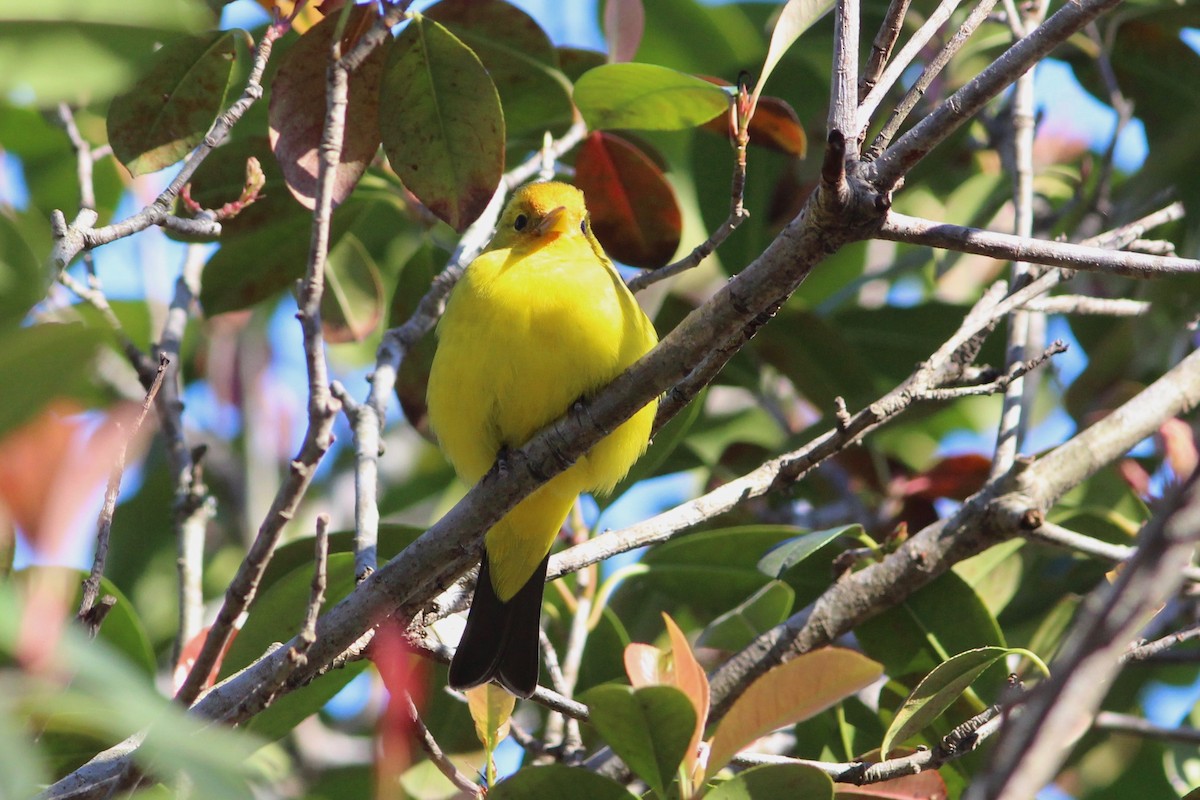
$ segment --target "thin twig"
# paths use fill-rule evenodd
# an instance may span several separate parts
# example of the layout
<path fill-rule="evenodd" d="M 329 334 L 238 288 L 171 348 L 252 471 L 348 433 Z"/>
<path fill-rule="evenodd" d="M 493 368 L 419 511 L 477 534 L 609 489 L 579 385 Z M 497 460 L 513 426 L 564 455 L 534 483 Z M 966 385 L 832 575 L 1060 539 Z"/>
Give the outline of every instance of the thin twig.
<path fill-rule="evenodd" d="M 1200 729 L 1192 727 L 1170 727 L 1157 725 L 1141 717 L 1110 711 L 1100 711 L 1093 721 L 1093 729 L 1121 733 L 1132 734 L 1140 737 L 1195 746 L 1200 743 Z"/>
<path fill-rule="evenodd" d="M 1025 533 L 1025 537 L 1077 552 L 1115 564 L 1126 563 L 1136 552 L 1136 548 L 1127 546 L 1111 544 L 1076 532 L 1051 522 L 1043 522 L 1040 526 Z M 1189 565 L 1182 569 L 1183 576 L 1189 581 L 1200 582 L 1200 567 Z"/>
<path fill-rule="evenodd" d="M 1066 315 L 1126 317 L 1143 316 L 1150 312 L 1151 306 L 1150 302 L 1121 298 L 1100 298 L 1082 295 L 1057 295 L 1038 298 L 1030 301 L 1023 308 L 1046 314 L 1062 314 Z"/>
<path fill-rule="evenodd" d="M 891 0 L 883 21 L 873 41 L 870 55 L 859 84 L 859 99 L 860 103 L 876 85 L 898 38 L 911 0 Z"/>
<path fill-rule="evenodd" d="M 437 769 L 461 791 L 473 797 L 483 796 L 483 789 L 458 769 L 441 748 L 423 721 L 410 694 L 404 692 L 404 700 L 409 718 L 417 734 L 419 742 Z"/>
<path fill-rule="evenodd" d="M 911 217 L 891 211 L 879 231 L 879 238 L 924 245 L 1008 260 L 1017 260 L 1071 269 L 1143 278 L 1200 272 L 1200 260 L 1157 256 L 1103 249 L 1099 247 L 1033 239 L 946 223 L 937 222 Z"/>
<path fill-rule="evenodd" d="M 1104 12 L 1119 4 L 1122 0 L 1080 0 L 1064 5 L 1035 30 L 1014 44 L 978 75 L 962 87 L 898 140 L 874 161 L 868 171 L 870 179 L 881 190 L 891 189 L 910 169 L 1021 75 L 1043 58 L 1060 43 Z M 860 122 L 870 117 L 860 113 Z"/>
<path fill-rule="evenodd" d="M 338 67 L 341 40 L 334 36 L 327 80 L 327 110 L 320 147 L 316 197 L 306 275 L 298 285 L 298 305 L 308 379 L 308 425 L 298 455 L 290 464 L 287 476 L 279 488 L 268 513 L 226 593 L 224 601 L 192 668 L 176 696 L 179 702 L 189 706 L 199 693 L 207 676 L 223 651 L 236 621 L 253 599 L 284 525 L 292 519 L 320 461 L 331 445 L 333 424 L 341 405 L 330 393 L 320 312 L 331 220 L 334 177 L 342 149 L 348 93 L 348 72 Z"/>
<path fill-rule="evenodd" d="M 858 107 L 855 127 L 846 133 L 860 141 L 875 112 L 888 92 L 937 32 L 949 19 L 962 0 L 942 0 L 934 11 L 901 49 L 880 75 L 876 84 L 862 100 Z"/>
<path fill-rule="evenodd" d="M 258 43 L 247 84 L 241 96 L 215 120 L 202 141 L 185 161 L 174 179 L 153 202 L 125 220 L 100 228 L 93 228 L 98 217 L 92 209 L 82 208 L 69 226 L 62 213 L 56 210 L 51 219 L 55 241 L 51 261 L 59 271 L 65 269 L 80 251 L 94 248 L 131 235 L 154 225 L 167 225 L 178 231 L 201 237 L 219 237 L 221 226 L 211 219 L 186 220 L 172 215 L 171 210 L 175 200 L 200 165 L 214 149 L 223 142 L 232 127 L 263 94 L 262 77 L 274 43 L 286 30 L 282 25 L 269 25 Z"/>
<path fill-rule="evenodd" d="M 873 141 L 865 157 L 872 161 L 886 148 L 934 80 L 975 31 L 987 18 L 997 0 L 982 0 L 962 24 L 954 35 L 925 67 L 917 79 L 893 110 L 888 119 Z M 861 133 L 865 136 L 867 127 L 865 124 Z"/>
<path fill-rule="evenodd" d="M 95 637 L 104 618 L 115 602 L 115 598 L 107 597 L 97 606 L 101 578 L 103 574 L 108 551 L 112 523 L 125 465 L 125 459 L 129 444 L 136 438 L 162 383 L 167 362 L 164 358 L 160 363 L 156 377 L 145 397 L 140 410 L 118 452 L 112 469 L 109 474 L 102 504 L 97 523 L 96 549 L 89 576 L 83 582 L 82 601 L 76 618 L 84 624 L 90 636 Z"/>
<path fill-rule="evenodd" d="M 1186 642 L 1200 638 L 1200 625 L 1195 625 L 1149 642 L 1141 642 L 1129 648 L 1121 657 L 1122 663 L 1127 664 L 1149 661 L 1175 647 Z M 1196 577 L 1188 576 L 1190 580 L 1196 580 Z"/>

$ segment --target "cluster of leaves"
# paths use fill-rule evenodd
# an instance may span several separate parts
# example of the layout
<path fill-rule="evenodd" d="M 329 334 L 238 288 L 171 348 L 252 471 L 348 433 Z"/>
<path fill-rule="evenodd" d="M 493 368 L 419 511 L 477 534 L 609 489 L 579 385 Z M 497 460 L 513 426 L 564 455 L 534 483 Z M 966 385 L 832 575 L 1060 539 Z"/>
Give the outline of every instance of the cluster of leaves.
<path fill-rule="evenodd" d="M 828 17 L 805 33 L 803 48 L 771 48 L 772 6 L 661 0 L 646 4 L 644 25 L 611 24 L 610 55 L 555 46 L 532 18 L 502 0 L 442 0 L 407 23 L 355 71 L 335 199 L 324 321 L 335 361 L 354 366 L 370 358 L 381 324 L 407 319 L 459 234 L 481 213 L 504 172 L 582 119 L 589 133 L 565 159 L 587 195 L 596 232 L 612 255 L 630 266 L 657 267 L 698 242 L 728 216 L 731 155 L 724 117 L 736 75 L 772 64 L 774 78 L 754 120 L 745 202 L 752 215 L 702 269 L 662 294 L 654 323 L 664 333 L 695 306 L 697 296 L 759 255 L 797 211 L 816 181 L 817 165 L 804 161 L 804 132 L 824 129 L 832 33 Z M 789 729 L 786 754 L 837 763 L 931 743 L 1002 695 L 1009 669 L 1053 656 L 1081 595 L 1106 578 L 1095 561 L 1015 540 L 972 559 L 854 631 L 863 654 L 820 650 L 768 675 L 710 732 L 701 670 L 811 603 L 843 569 L 887 551 L 891 538 L 922 527 L 983 483 L 987 458 L 940 453 L 947 435 L 982 433 L 994 425 L 999 401 L 974 397 L 912 414 L 783 496 L 745 506 L 657 549 L 600 588 L 576 689 L 593 716 L 584 744 L 607 743 L 657 796 L 701 792 L 740 747 L 777 728 Z M 93 172 L 100 223 L 110 222 L 132 177 L 184 159 L 245 84 L 257 32 L 219 31 L 205 4 L 183 0 L 130 0 L 71 9 L 69 29 L 54 1 L 0 14 L 0 145 L 19 160 L 30 202 L 0 211 L 0 377 L 7 392 L 0 423 L 3 500 L 28 534 L 54 495 L 29 489 L 53 485 L 76 433 L 61 433 L 36 472 L 15 434 L 112 400 L 95 379 L 116 343 L 104 318 L 85 306 L 43 309 L 43 318 L 76 324 L 22 326 L 48 289 L 49 212 L 78 207 L 76 163 L 67 136 L 35 107 L 70 101 L 84 139 L 113 148 Z M 154 674 L 172 659 L 175 622 L 170 510 L 176 489 L 160 448 L 149 451 L 140 489 L 117 508 L 105 591 L 118 599 L 95 644 L 64 631 L 60 668 L 75 678 L 68 693 L 33 670 L 17 622 L 40 619 L 14 606 L 1 614 L 0 795 L 70 771 L 97 751 L 158 719 L 142 765 L 156 774 L 175 764 L 208 796 L 242 796 L 246 779 L 268 782 L 288 753 L 279 743 L 313 714 L 355 736 L 373 735 L 369 719 L 336 720 L 323 708 L 367 663 L 358 661 L 282 698 L 244 727 L 265 744 L 247 767 L 245 741 L 193 728 L 151 689 Z M 700 398 L 663 430 L 628 482 L 685 471 L 713 487 L 798 444 L 841 396 L 854 410 L 893 386 L 944 340 L 1001 266 L 983 258 L 859 244 L 833 254 Z M 204 271 L 200 301 L 212 324 L 185 337 L 185 378 L 255 420 L 245 385 L 265 377 L 267 317 L 306 263 L 328 59 L 335 37 L 347 53 L 374 21 L 371 6 L 342 11 L 279 40 L 263 80 L 270 102 L 254 106 L 195 174 L 188 196 L 201 209 L 243 200 Z M 1118 176 L 1109 211 L 1116 222 L 1133 218 L 1168 179 L 1190 203 L 1200 194 L 1200 179 L 1178 167 L 1191 161 L 1200 59 L 1178 39 L 1185 11 L 1149 0 L 1113 32 L 1112 68 L 1144 120 L 1153 155 L 1136 180 Z M 1093 277 L 1091 293 L 1153 300 L 1154 316 L 1123 321 L 1072 318 L 1068 327 L 1088 361 L 1068 387 L 1044 383 L 1041 400 L 1080 427 L 1162 371 L 1186 343 L 1181 324 L 1194 311 L 1197 290 L 1179 278 L 1143 285 Z M 897 210 L 985 228 L 1003 212 L 1010 182 L 978 124 L 908 177 Z M 1171 793 L 1163 765 L 1186 774 L 1195 756 L 1161 744 L 1090 734 L 1081 741 L 1064 779 L 1081 799 Z M 254 444 L 246 432 L 211 439 L 208 479 L 218 506 L 205 563 L 206 596 L 220 598 L 244 549 L 241 532 L 252 510 Z M 297 630 L 309 595 L 311 542 L 300 538 L 276 552 L 253 610 L 220 667 L 224 678 Z M 432 446 L 414 436 L 396 441 L 409 457 L 381 494 L 381 512 L 419 524 L 383 526 L 379 557 L 395 555 L 461 490 Z M 915 783 L 851 790 L 799 765 L 751 768 L 708 790 L 711 797 L 772 797 L 805 785 L 808 796 L 957 796 L 977 763 L 969 756 Z M 1111 468 L 1083 485 L 1056 508 L 1052 519 L 1107 542 L 1125 543 L 1147 517 L 1148 481 L 1136 492 Z M 1076 142 L 1061 141 L 1036 183 L 1051 233 L 1073 234 L 1096 184 L 1095 158 Z M 502 797 L 560 796 L 570 780 L 583 796 L 626 797 L 627 789 L 583 770 L 528 768 L 492 789 Z M 422 715 L 439 744 L 475 769 L 485 757 L 464 704 L 432 690 Z M 1004 47 L 1008 29 L 985 24 L 931 91 L 933 101 L 968 81 Z M 1192 682 L 1195 669 L 1159 665 L 1123 674 L 1105 707 L 1134 712 L 1149 681 Z M 407 357 L 397 389 L 410 423 L 420 425 L 430 341 Z M 126 336 L 144 346 L 153 340 L 154 301 L 140 298 L 112 303 Z M 334 603 L 354 588 L 350 533 L 332 536 L 328 600 Z M 309 786 L 309 796 L 341 796 L 370 782 L 370 765 L 327 769 Z M 811 531 L 802 510 L 832 508 L 852 498 L 867 525 Z M 446 796 L 446 781 L 422 760 L 401 779 L 413 797 Z M 555 596 L 545 617 L 551 642 L 564 646 L 574 607 Z M 315 505 L 328 497 L 353 460 L 345 449 L 310 494 Z M 1066 53 L 1086 87 L 1109 100 L 1086 49 Z M 887 677 L 876 706 L 851 693 L 881 671 Z M 863 2 L 863 30 L 879 27 L 886 4 Z M 1172 478 L 1158 451 L 1139 461 L 1145 472 Z M 1098 761 L 1122 768 L 1111 786 L 1093 776 Z M 245 195 L 249 159 L 261 165 L 262 183 Z M 16 604 L 16 578 L 0 584 L 0 606 Z M 708 767 L 697 768 L 695 743 L 709 741 Z M 990 344 L 982 359 L 1002 364 L 1001 348 Z M 19 581 L 37 582 L 52 573 L 28 569 Z M 1173 52 L 1169 69 L 1145 53 Z M 239 336 L 237 364 L 221 363 Z"/>

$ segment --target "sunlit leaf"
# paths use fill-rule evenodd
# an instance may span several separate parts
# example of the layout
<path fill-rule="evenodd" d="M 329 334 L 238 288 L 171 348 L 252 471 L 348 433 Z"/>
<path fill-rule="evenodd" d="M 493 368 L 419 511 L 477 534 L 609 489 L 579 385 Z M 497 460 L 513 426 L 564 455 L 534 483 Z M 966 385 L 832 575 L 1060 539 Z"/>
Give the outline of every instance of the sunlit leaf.
<path fill-rule="evenodd" d="M 496 685 L 491 682 L 466 690 L 469 711 L 474 722 L 476 735 L 487 752 L 491 753 L 508 734 L 510 721 L 516 700 L 515 696 Z"/>
<path fill-rule="evenodd" d="M 740 772 L 729 779 L 718 784 L 704 796 L 709 800 L 770 800 L 774 798 L 792 797 L 807 800 L 826 800 L 833 797 L 833 783 L 830 777 L 817 768 L 799 764 L 770 764 L 750 768 Z"/>
<path fill-rule="evenodd" d="M 858 525 L 848 525 L 837 528 L 811 532 L 782 543 L 763 556 L 758 563 L 758 570 L 764 574 L 774 578 L 780 578 L 789 570 L 834 540 L 842 536 L 852 536 L 861 535 L 863 529 Z"/>
<path fill-rule="evenodd" d="M 499 97 L 491 79 L 478 57 L 445 27 L 419 15 L 410 21 L 391 49 L 381 94 L 380 124 L 384 147 L 393 169 L 428 209 L 460 232 L 483 212 L 498 185 L 504 166 L 505 127 Z"/>
<path fill-rule="evenodd" d="M 695 712 L 691 703 L 682 692 L 671 686 L 646 686 L 636 689 L 614 685 L 603 685 L 590 690 L 582 699 L 588 704 L 590 721 L 617 755 L 660 796 L 665 796 L 665 788 L 670 785 L 688 749 L 691 732 L 695 726 Z"/>
<path fill-rule="evenodd" d="M 729 96 L 727 92 L 701 79 L 664 67 L 648 64 L 623 63 L 603 65 L 587 72 L 575 82 L 574 101 L 591 129 L 627 128 L 653 130 L 681 130 L 697 126 L 726 111 L 729 106 Z"/>
<path fill-rule="evenodd" d="M 235 57 L 237 31 L 217 31 L 206 35 L 173 40 L 155 54 L 152 64 L 131 90 L 113 99 L 107 119 L 108 133 L 114 154 L 135 175 L 157 171 L 182 159 L 200 142 L 224 106 Z"/>
<path fill-rule="evenodd" d="M 489 790 L 487 796 L 491 800 L 561 800 L 566 797 L 576 800 L 632 800 L 636 797 L 623 786 L 611 779 L 590 770 L 570 767 L 562 764 L 552 764 L 545 766 L 523 768 Z"/>
<path fill-rule="evenodd" d="M 662 650 L 650 644 L 636 642 L 628 644 L 625 649 L 623 658 L 627 676 L 632 686 L 637 687 L 659 684 L 663 682 L 663 676 L 665 669 L 663 662 L 665 655 Z"/>
<path fill-rule="evenodd" d="M 269 113 L 271 146 L 292 194 L 306 208 L 314 208 L 319 158 L 318 153 L 327 112 L 326 89 L 332 38 L 341 14 L 333 14 L 311 29 L 288 51 L 271 86 Z M 334 180 L 333 204 L 340 204 L 355 187 L 378 149 L 380 141 L 378 115 L 380 86 L 387 57 L 386 43 L 376 49 L 349 77 L 349 89 L 342 148 Z M 369 29 L 377 17 L 374 6 L 358 6 L 351 12 L 342 37 L 342 51 L 347 52 L 364 32 Z"/>
<path fill-rule="evenodd" d="M 1009 655 L 1020 655 L 1033 661 L 1043 673 L 1048 675 L 1048 670 L 1039 658 L 1030 651 L 1018 648 L 986 647 L 961 653 L 940 664 L 920 682 L 897 712 L 884 737 L 881 747 L 882 754 L 886 758 L 896 744 L 901 743 L 924 728 L 941 714 L 985 671 L 999 660 Z"/>
<path fill-rule="evenodd" d="M 211 23 L 211 14 L 201 0 L 95 0 L 83 4 L 73 0 L 0 0 L 0 96 L 21 98 L 45 108 L 61 101 L 79 104 L 104 101 L 131 86 L 142 72 L 144 64 L 158 45 L 183 33 L 199 33 Z"/>
<path fill-rule="evenodd" d="M 833 0 L 789 0 L 780 13 L 773 30 L 767 55 L 755 86 L 752 102 L 757 103 L 763 87 L 783 56 L 799 36 L 833 7 Z"/>
<path fill-rule="evenodd" d="M 641 0 L 606 0 L 604 7 L 604 33 L 608 46 L 610 62 L 633 62 L 643 34 L 645 22 L 645 12 Z"/>
<path fill-rule="evenodd" d="M 584 192 L 594 232 L 608 254 L 617 261 L 633 266 L 652 268 L 666 264 L 679 246 L 682 224 L 681 215 L 673 191 L 660 170 L 648 157 L 628 141 L 604 132 L 593 132 L 584 142 L 577 157 L 575 183 Z"/>
<path fill-rule="evenodd" d="M 771 670 L 759 678 L 739 697 L 721 722 L 712 741 L 706 775 L 711 777 L 727 764 L 738 751 L 769 732 L 811 717 L 874 682 L 883 673 L 881 665 L 856 652 L 840 648 L 828 647 L 803 654 Z"/>
<path fill-rule="evenodd" d="M 689 774 L 697 757 L 699 741 L 707 724 L 711 700 L 710 687 L 706 673 L 697 660 L 684 633 L 670 616 L 664 612 L 663 619 L 672 645 L 670 666 L 664 677 L 663 683 L 677 687 L 687 696 L 695 711 L 695 726 L 690 739 L 685 760 Z"/>
<path fill-rule="evenodd" d="M 571 124 L 573 116 L 569 82 L 560 70 L 556 51 L 550 39 L 535 19 L 505 0 L 439 0 L 425 16 L 443 25 L 477 55 L 495 84 L 503 110 L 506 135 L 511 138 L 522 134 L 537 134 L 539 144 L 542 131 L 561 133 Z"/>

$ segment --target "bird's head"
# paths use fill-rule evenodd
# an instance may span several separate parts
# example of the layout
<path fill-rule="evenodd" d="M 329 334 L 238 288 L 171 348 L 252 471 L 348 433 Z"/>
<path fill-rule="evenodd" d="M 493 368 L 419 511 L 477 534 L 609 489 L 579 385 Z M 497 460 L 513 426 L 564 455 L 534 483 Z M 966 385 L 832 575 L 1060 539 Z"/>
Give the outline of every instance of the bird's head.
<path fill-rule="evenodd" d="M 562 182 L 544 182 L 526 185 L 515 192 L 502 213 L 490 249 L 505 248 L 538 248 L 563 236 L 587 237 L 590 231 L 583 193 L 576 188 Z"/>

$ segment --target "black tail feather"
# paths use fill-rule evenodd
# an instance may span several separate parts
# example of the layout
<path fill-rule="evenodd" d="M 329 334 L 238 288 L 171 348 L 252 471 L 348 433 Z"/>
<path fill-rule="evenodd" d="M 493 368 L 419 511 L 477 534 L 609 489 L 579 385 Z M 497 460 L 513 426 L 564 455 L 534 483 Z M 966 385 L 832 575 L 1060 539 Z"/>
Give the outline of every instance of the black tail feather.
<path fill-rule="evenodd" d="M 461 691 L 493 680 L 518 697 L 528 698 L 537 687 L 539 675 L 539 638 L 541 606 L 549 555 L 544 558 L 531 577 L 508 602 L 501 601 L 492 587 L 487 553 L 484 547 L 478 579 L 465 630 L 449 668 L 449 685 Z"/>

